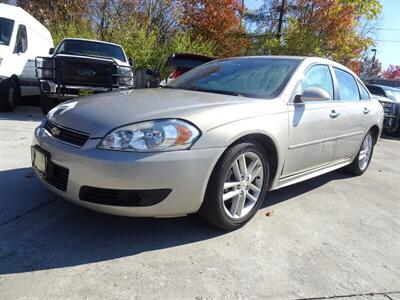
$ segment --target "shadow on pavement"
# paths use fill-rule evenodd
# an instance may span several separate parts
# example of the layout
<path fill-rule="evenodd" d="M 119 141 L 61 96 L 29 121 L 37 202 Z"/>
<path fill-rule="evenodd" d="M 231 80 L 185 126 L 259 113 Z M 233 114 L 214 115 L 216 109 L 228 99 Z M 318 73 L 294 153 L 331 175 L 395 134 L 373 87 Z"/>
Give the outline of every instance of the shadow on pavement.
<path fill-rule="evenodd" d="M 44 117 L 41 111 L 40 106 L 40 98 L 36 96 L 31 96 L 29 97 L 22 97 L 19 104 L 13 112 L 0 112 L 0 120 L 26 121 L 41 121 Z"/>
<path fill-rule="evenodd" d="M 55 197 L 44 188 L 35 177 L 29 178 L 33 183 L 27 185 L 25 175 L 31 168 L 4 171 L 0 171 L 0 182 L 7 182 L 1 186 L 0 211 L 9 209 L 10 204 L 14 210 L 25 209 L 27 204 L 35 206 L 16 218 L 10 220 L 0 227 L 0 274 L 7 274 L 68 267 L 109 260 L 135 255 L 143 252 L 169 248 L 219 237 L 228 233 L 210 226 L 196 215 L 186 217 L 169 219 L 139 218 L 120 217 L 97 213 L 74 205 L 61 199 L 54 201 Z M 268 206 L 288 200 L 298 195 L 317 188 L 333 180 L 340 180 L 349 177 L 339 172 L 332 173 L 289 187 L 269 193 L 263 207 Z M 16 183 L 8 185 L 12 180 Z"/>
<path fill-rule="evenodd" d="M 389 140 L 393 140 L 400 141 L 400 136 L 392 136 L 385 133 L 383 133 L 381 137 L 383 139 Z"/>

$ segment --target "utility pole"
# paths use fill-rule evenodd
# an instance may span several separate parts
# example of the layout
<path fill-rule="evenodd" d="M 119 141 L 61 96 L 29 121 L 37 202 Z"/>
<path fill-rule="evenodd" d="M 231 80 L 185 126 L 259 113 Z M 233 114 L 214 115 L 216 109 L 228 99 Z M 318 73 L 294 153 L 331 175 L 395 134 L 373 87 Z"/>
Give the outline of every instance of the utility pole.
<path fill-rule="evenodd" d="M 279 19 L 277 35 L 277 39 L 279 39 L 280 41 L 282 34 L 282 29 L 283 25 L 284 15 L 286 11 L 287 5 L 287 0 L 282 0 L 281 3 L 279 10 Z"/>
<path fill-rule="evenodd" d="M 377 49 L 375 48 L 370 50 L 372 51 L 370 52 L 374 52 L 373 58 L 372 59 L 372 63 L 374 63 L 376 58 Z"/>

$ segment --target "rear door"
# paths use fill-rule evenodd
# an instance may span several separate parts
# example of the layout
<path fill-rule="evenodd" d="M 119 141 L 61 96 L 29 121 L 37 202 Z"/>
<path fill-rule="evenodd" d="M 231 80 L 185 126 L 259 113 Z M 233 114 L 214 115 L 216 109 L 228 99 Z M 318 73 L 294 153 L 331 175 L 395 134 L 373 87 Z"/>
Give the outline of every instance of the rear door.
<path fill-rule="evenodd" d="M 334 75 L 337 91 L 337 100 L 336 108 L 339 114 L 338 118 L 338 124 L 340 131 L 335 158 L 337 160 L 354 157 L 353 156 L 357 153 L 365 134 L 368 129 L 369 124 L 373 124 L 372 115 L 370 114 L 371 106 L 370 98 L 368 93 L 358 80 L 353 75 L 346 71 L 338 68 L 333 68 Z"/>
<path fill-rule="evenodd" d="M 284 177 L 307 171 L 331 162 L 334 158 L 336 147 L 336 137 L 338 133 L 337 119 L 332 112 L 334 109 L 332 100 L 328 101 L 323 100 L 303 103 L 290 103 L 288 108 L 289 112 L 289 142 L 287 154 L 282 177 Z M 334 95 L 333 80 L 329 66 L 322 64 L 318 64 L 310 67 L 305 73 L 296 90 L 296 95 L 302 94 L 304 89 L 314 87 L 321 88 L 327 91 L 333 100 Z"/>

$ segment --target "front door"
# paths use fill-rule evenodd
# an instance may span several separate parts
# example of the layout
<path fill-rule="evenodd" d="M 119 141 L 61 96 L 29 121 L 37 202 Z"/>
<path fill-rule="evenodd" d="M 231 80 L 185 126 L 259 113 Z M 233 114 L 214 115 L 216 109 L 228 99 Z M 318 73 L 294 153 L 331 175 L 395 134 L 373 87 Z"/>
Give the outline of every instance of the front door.
<path fill-rule="evenodd" d="M 285 177 L 306 171 L 331 162 L 334 158 L 337 144 L 336 137 L 338 133 L 338 124 L 332 100 L 329 101 L 323 100 L 303 103 L 293 103 L 289 104 L 289 127 L 288 148 L 284 168 L 281 176 Z M 327 65 L 312 65 L 306 72 L 295 93 L 300 95 L 307 88 L 317 87 L 326 90 L 330 95 L 333 100 L 334 91 L 332 78 L 330 70 Z"/>

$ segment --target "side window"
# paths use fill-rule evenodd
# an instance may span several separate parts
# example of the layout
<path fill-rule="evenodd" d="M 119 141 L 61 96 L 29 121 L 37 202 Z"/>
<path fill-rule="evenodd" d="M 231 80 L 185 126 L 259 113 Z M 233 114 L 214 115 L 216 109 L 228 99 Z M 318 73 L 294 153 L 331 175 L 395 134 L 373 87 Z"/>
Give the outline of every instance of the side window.
<path fill-rule="evenodd" d="M 357 83 L 353 76 L 349 73 L 339 69 L 335 68 L 334 67 L 334 72 L 336 76 L 338 84 L 340 100 L 345 101 L 351 101 L 360 100 L 360 96 Z"/>
<path fill-rule="evenodd" d="M 370 87 L 369 88 L 370 93 L 381 96 L 386 96 L 381 88 L 373 87 L 374 86 Z"/>
<path fill-rule="evenodd" d="M 14 53 L 25 53 L 27 50 L 28 46 L 27 33 L 25 25 L 19 25 L 17 34 L 16 43 L 14 51 Z"/>
<path fill-rule="evenodd" d="M 329 93 L 332 100 L 333 98 L 333 84 L 331 74 L 328 66 L 324 65 L 315 65 L 310 68 L 305 74 L 300 84 L 299 88 L 299 92 L 303 93 L 305 89 L 315 87 L 323 89 Z"/>
<path fill-rule="evenodd" d="M 365 87 L 359 82 L 357 82 L 359 87 L 360 92 L 360 96 L 361 100 L 369 100 L 370 98 L 369 94 Z"/>

